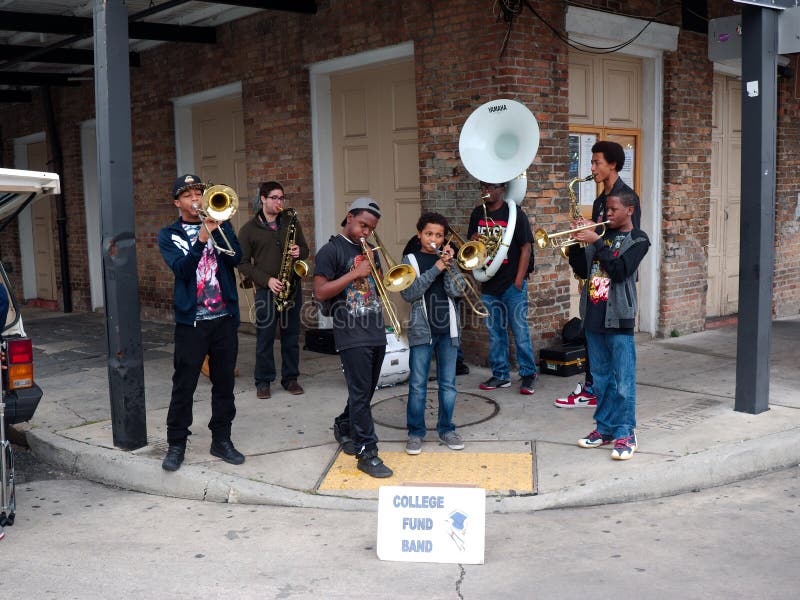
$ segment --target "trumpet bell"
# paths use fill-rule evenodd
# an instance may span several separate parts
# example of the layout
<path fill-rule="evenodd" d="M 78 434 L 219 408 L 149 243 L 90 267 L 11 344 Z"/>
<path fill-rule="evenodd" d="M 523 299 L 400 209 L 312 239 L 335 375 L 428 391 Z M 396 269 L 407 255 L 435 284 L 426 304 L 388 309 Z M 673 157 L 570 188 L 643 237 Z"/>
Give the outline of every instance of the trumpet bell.
<path fill-rule="evenodd" d="M 384 276 L 383 281 L 384 286 L 390 291 L 397 292 L 404 290 L 412 284 L 416 277 L 415 270 L 410 265 L 404 264 L 398 264 L 389 269 Z"/>
<path fill-rule="evenodd" d="M 533 114 L 525 105 L 511 99 L 498 99 L 486 103 L 475 109 L 467 119 L 461 131 L 459 141 L 459 152 L 465 168 L 474 178 L 490 183 L 504 183 L 516 178 L 530 166 L 537 152 L 540 138 L 538 122 Z"/>
<path fill-rule="evenodd" d="M 213 185 L 204 190 L 201 202 L 202 211 L 206 213 L 208 217 L 218 221 L 224 221 L 228 220 L 237 212 L 239 202 L 238 195 L 231 187 L 224 185 Z"/>
<path fill-rule="evenodd" d="M 543 229 L 539 228 L 534 233 L 534 240 L 538 248 L 543 249 L 547 248 L 549 244 L 549 237 L 547 233 Z"/>

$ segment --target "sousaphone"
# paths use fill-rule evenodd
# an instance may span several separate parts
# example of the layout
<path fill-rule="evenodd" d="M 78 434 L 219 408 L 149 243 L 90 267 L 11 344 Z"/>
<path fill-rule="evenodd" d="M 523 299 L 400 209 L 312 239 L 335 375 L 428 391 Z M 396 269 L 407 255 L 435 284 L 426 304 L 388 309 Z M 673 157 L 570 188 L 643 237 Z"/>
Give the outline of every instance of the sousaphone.
<path fill-rule="evenodd" d="M 466 170 L 479 181 L 506 184 L 505 199 L 509 207 L 509 218 L 505 233 L 494 254 L 487 256 L 483 266 L 472 271 L 476 280 L 483 282 L 493 277 L 506 257 L 516 224 L 517 206 L 524 200 L 527 187 L 526 171 L 537 154 L 540 138 L 538 122 L 533 114 L 525 105 L 511 99 L 497 99 L 481 105 L 470 115 L 462 128 L 459 140 L 460 156 Z"/>

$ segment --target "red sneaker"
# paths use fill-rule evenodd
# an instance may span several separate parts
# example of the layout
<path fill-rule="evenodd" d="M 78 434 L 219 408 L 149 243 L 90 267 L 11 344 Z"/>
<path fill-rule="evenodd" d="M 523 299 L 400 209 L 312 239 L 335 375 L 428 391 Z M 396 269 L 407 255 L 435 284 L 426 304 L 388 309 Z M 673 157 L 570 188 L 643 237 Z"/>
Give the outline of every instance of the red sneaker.
<path fill-rule="evenodd" d="M 573 393 L 569 394 L 567 398 L 559 398 L 554 401 L 554 405 L 558 407 L 568 408 L 585 407 L 595 408 L 597 404 L 597 399 L 595 395 L 586 389 L 585 385 L 578 383 Z"/>

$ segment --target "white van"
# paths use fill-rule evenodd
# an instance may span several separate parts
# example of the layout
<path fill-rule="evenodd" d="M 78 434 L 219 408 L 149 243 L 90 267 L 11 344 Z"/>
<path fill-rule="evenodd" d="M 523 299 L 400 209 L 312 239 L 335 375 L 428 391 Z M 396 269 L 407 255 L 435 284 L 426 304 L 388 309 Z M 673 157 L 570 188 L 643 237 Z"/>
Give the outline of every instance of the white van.
<path fill-rule="evenodd" d="M 31 420 L 43 394 L 41 389 L 35 383 L 34 378 L 32 342 L 25 333 L 22 316 L 4 266 L 0 259 L 0 283 L 8 292 L 9 305 L 8 314 L 2 329 L 2 341 L 5 351 L 5 364 L 7 368 L 2 371 L 2 381 L 6 424 L 13 424 Z M 60 193 L 60 184 L 58 174 L 50 173 L 0 168 L 0 237 L 5 229 L 27 205 L 40 196 Z"/>

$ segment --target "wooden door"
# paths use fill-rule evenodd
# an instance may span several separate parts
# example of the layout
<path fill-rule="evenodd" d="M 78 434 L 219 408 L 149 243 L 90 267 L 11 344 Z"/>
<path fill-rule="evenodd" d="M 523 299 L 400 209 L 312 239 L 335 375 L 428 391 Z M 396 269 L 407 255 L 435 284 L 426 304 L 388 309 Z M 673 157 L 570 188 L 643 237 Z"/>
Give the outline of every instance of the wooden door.
<path fill-rule="evenodd" d="M 53 213 L 53 196 L 49 195 L 38 199 L 31 204 L 31 209 L 36 287 L 36 295 L 38 299 L 54 301 L 57 293 L 55 271 Z M 29 144 L 27 148 L 27 169 L 32 170 L 47 171 L 47 162 L 46 145 L 43 141 Z"/>
<path fill-rule="evenodd" d="M 405 244 L 416 232 L 416 224 L 421 208 L 414 69 L 413 60 L 404 61 L 337 74 L 331 77 L 332 99 L 332 138 L 337 221 L 345 215 L 350 202 L 361 196 L 373 197 L 381 207 L 382 217 L 378 226 L 378 233 L 393 259 L 400 262 Z M 398 297 L 393 300 L 402 321 L 407 317 L 408 306 Z"/>
<path fill-rule="evenodd" d="M 192 107 L 192 118 L 193 146 L 196 172 L 205 183 L 229 185 L 239 194 L 239 208 L 230 221 L 236 233 L 252 216 L 253 195 L 248 188 L 246 172 L 243 110 L 240 96 L 235 96 Z M 239 297 L 240 311 L 242 322 L 248 322 L 249 303 L 244 291 L 240 289 Z"/>
<path fill-rule="evenodd" d="M 741 82 L 737 79 L 717 74 L 714 80 L 712 123 L 712 146 L 708 261 L 707 317 L 714 317 L 735 313 L 738 309 L 739 250 L 740 236 L 740 195 L 741 127 Z"/>

